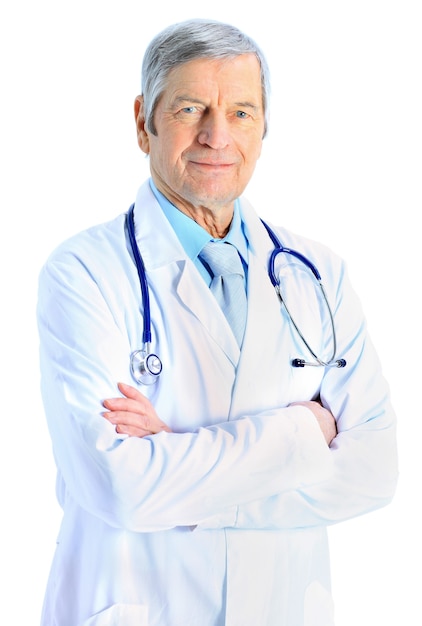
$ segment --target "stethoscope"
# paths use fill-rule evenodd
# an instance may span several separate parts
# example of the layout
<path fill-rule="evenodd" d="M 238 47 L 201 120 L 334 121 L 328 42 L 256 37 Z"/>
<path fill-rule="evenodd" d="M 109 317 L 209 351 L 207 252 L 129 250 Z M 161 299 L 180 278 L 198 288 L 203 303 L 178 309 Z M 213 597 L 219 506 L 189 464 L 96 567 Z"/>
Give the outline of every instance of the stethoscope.
<path fill-rule="evenodd" d="M 267 224 L 261 220 L 269 235 L 274 245 L 268 264 L 268 274 L 272 284 L 288 316 L 300 339 L 306 347 L 314 360 L 310 361 L 300 358 L 296 358 L 291 361 L 291 365 L 296 368 L 302 368 L 306 366 L 317 366 L 342 368 L 346 366 L 346 359 L 336 359 L 337 343 L 333 314 L 318 269 L 310 260 L 298 251 L 283 246 L 279 239 Z M 319 357 L 309 344 L 300 330 L 289 309 L 281 292 L 280 282 L 275 273 L 275 263 L 277 256 L 282 253 L 293 256 L 305 265 L 312 273 L 322 294 L 322 298 L 328 312 L 332 336 L 332 353 L 330 359 L 325 361 Z M 151 320 L 149 290 L 145 267 L 139 248 L 136 242 L 134 220 L 134 204 L 132 204 L 126 216 L 126 224 L 129 240 L 139 279 L 144 309 L 143 318 L 143 348 L 132 352 L 130 363 L 132 376 L 136 382 L 146 385 L 151 385 L 156 383 L 162 371 L 162 363 L 157 354 L 151 352 Z"/>

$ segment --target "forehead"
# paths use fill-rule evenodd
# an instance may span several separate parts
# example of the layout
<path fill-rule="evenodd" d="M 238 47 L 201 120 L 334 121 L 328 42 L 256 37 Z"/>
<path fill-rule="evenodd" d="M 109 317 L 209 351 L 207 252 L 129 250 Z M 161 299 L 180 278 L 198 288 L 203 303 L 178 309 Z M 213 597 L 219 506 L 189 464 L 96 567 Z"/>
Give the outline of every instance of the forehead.
<path fill-rule="evenodd" d="M 173 100 L 174 98 L 187 96 L 208 97 L 219 96 L 217 97 L 240 102 L 246 98 L 254 100 L 258 104 L 262 104 L 262 90 L 260 65 L 256 55 L 247 53 L 230 58 L 218 59 L 196 59 L 179 65 L 171 70 L 167 78 L 166 85 L 163 95 L 165 99 Z"/>

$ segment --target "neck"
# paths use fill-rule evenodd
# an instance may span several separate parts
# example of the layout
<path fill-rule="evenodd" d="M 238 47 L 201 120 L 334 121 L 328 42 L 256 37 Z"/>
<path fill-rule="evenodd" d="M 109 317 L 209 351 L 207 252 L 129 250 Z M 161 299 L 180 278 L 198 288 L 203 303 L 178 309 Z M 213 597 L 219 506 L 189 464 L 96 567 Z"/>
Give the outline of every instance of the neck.
<path fill-rule="evenodd" d="M 216 212 L 211 210 L 206 207 L 199 207 L 194 210 L 181 206 L 176 205 L 178 209 L 192 219 L 209 233 L 214 239 L 221 239 L 225 237 L 229 231 L 233 215 L 233 208 L 229 214 L 225 212 Z"/>

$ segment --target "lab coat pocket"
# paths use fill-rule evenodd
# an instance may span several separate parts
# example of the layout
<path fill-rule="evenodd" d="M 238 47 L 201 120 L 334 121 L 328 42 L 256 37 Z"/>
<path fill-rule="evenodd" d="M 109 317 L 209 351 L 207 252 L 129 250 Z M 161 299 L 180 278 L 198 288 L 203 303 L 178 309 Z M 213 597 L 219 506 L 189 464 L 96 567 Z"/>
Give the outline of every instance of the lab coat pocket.
<path fill-rule="evenodd" d="M 100 612 L 83 622 L 80 626 L 148 626 L 148 609 L 146 605 L 124 604 L 115 604 Z"/>
<path fill-rule="evenodd" d="M 334 614 L 333 603 L 331 595 L 323 585 L 317 581 L 313 581 L 306 589 L 305 597 L 304 618 L 304 626 L 334 626 Z"/>

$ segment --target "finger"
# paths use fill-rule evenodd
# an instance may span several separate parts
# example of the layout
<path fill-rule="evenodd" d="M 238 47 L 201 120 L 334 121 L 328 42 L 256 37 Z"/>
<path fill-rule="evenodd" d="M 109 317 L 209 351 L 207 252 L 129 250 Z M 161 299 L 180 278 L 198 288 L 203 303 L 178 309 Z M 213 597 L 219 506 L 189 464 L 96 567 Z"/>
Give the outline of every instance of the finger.
<path fill-rule="evenodd" d="M 137 389 L 131 385 L 122 382 L 118 382 L 118 387 L 121 393 L 128 398 L 134 399 L 139 401 L 146 400 L 146 397 Z"/>
<path fill-rule="evenodd" d="M 169 432 L 170 430 L 164 422 L 163 422 L 155 415 L 153 419 L 148 415 L 140 415 L 138 412 L 134 413 L 127 411 L 111 411 L 103 413 L 103 417 L 115 425 L 125 426 L 131 428 L 139 428 L 149 434 L 155 434 L 164 430 L 165 431 Z"/>
<path fill-rule="evenodd" d="M 113 417 L 109 420 L 115 427 L 116 432 L 120 434 L 124 434 L 129 436 L 142 438 L 146 436 L 156 434 L 149 429 L 145 428 L 139 423 L 135 421 L 132 422 L 129 418 L 129 416 L 122 416 L 123 421 L 116 421 Z M 106 419 L 108 417 L 105 415 Z"/>
<path fill-rule="evenodd" d="M 146 431 L 151 431 L 149 419 L 145 416 L 142 416 L 136 413 L 132 413 L 125 411 L 111 411 L 109 412 L 103 413 L 103 416 L 110 422 L 115 425 L 130 427 L 139 427 Z"/>
<path fill-rule="evenodd" d="M 137 400 L 133 400 L 125 397 L 123 398 L 112 398 L 104 400 L 103 405 L 107 408 L 113 411 L 127 411 L 140 414 L 147 414 L 149 406 L 144 402 Z"/>
<path fill-rule="evenodd" d="M 118 387 L 122 394 L 123 394 L 124 398 L 119 397 L 111 398 L 107 398 L 103 403 L 104 405 L 113 403 L 113 404 L 119 400 L 122 401 L 128 401 L 129 399 L 140 403 L 143 405 L 148 404 L 148 399 L 136 389 L 128 384 L 122 383 L 118 383 Z"/>
<path fill-rule="evenodd" d="M 151 433 L 140 428 L 135 428 L 130 426 L 122 425 L 118 424 L 115 429 L 118 434 L 122 434 L 134 437 L 142 438 L 146 436 L 151 435 Z"/>

